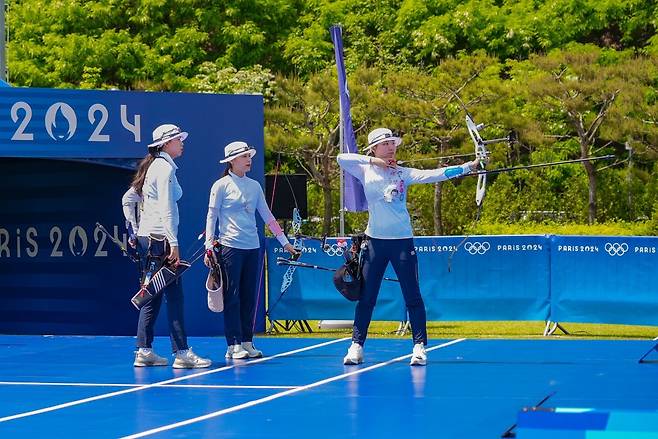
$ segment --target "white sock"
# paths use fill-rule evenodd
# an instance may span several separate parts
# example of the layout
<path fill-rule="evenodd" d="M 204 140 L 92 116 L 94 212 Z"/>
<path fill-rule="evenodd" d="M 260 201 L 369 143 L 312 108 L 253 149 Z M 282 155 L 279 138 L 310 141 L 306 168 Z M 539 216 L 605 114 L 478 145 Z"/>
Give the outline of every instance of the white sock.
<path fill-rule="evenodd" d="M 146 355 L 147 355 L 153 352 L 152 348 L 139 348 L 139 353 Z"/>

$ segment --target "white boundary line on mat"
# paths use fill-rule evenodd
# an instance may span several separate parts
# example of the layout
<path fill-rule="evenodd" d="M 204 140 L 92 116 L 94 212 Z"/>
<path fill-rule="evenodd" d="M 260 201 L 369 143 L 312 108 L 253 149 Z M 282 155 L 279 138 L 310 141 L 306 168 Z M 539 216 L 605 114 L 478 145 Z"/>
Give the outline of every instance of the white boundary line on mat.
<path fill-rule="evenodd" d="M 223 371 L 264 362 L 277 358 L 283 357 L 306 351 L 349 340 L 351 338 L 347 337 L 289 351 L 258 359 L 242 362 L 228 366 L 203 371 L 163 381 L 108 393 L 43 408 L 39 409 L 7 416 L 0 418 L 0 423 L 31 416 L 54 411 L 95 401 L 148 389 L 155 387 L 160 387 L 177 382 L 182 381 Z"/>
<path fill-rule="evenodd" d="M 410 358 L 412 354 L 408 354 L 396 358 L 367 367 L 338 375 L 306 385 L 274 394 L 269 396 L 254 400 L 204 415 L 175 423 L 163 426 L 127 436 L 122 437 L 121 439 L 135 439 L 170 430 L 227 414 L 268 402 L 273 400 L 317 387 L 355 375 L 361 374 L 376 369 Z M 427 349 L 428 352 L 446 347 L 467 340 L 462 338 L 450 341 Z M 412 366 L 415 367 L 424 367 L 422 366 Z"/>
<path fill-rule="evenodd" d="M 0 386 L 42 386 L 46 387 L 50 386 L 55 387 L 121 387 L 128 388 L 143 387 L 145 384 L 115 383 L 94 383 L 88 382 L 84 383 L 76 382 L 22 382 L 0 381 Z M 169 385 L 161 385 L 161 387 L 172 388 L 184 388 L 217 389 L 292 389 L 299 386 L 271 385 L 225 385 L 181 384 L 171 384 Z"/>

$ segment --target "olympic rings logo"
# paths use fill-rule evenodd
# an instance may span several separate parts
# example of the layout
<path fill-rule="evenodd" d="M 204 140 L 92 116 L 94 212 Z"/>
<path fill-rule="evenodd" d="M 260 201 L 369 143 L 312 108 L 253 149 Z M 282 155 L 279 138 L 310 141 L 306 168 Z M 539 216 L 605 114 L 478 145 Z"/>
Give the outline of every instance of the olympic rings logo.
<path fill-rule="evenodd" d="M 609 243 L 609 242 L 605 244 L 605 251 L 611 256 L 623 256 L 629 249 L 629 248 L 628 244 L 624 243 Z"/>
<path fill-rule="evenodd" d="M 464 246 L 464 248 L 469 254 L 474 255 L 476 254 L 483 255 L 490 249 L 490 242 L 476 242 L 470 243 L 472 242 L 467 242 Z"/>
<path fill-rule="evenodd" d="M 336 244 L 329 245 L 325 245 L 324 250 L 325 253 L 329 256 L 343 256 L 344 252 L 345 246 L 342 246 L 336 243 Z"/>

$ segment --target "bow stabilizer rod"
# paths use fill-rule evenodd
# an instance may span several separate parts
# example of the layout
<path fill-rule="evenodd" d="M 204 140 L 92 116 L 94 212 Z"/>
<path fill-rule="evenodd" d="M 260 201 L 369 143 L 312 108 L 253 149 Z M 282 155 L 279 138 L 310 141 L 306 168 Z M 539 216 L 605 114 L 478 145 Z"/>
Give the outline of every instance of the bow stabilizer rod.
<path fill-rule="evenodd" d="M 338 269 L 316 265 L 297 261 L 282 257 L 277 257 L 277 262 L 276 260 L 277 265 L 293 266 L 295 267 L 315 269 L 325 271 L 336 272 Z M 384 277 L 383 280 L 395 282 L 399 282 L 399 280 L 392 278 Z"/>
<path fill-rule="evenodd" d="M 567 164 L 577 163 L 591 161 L 604 160 L 608 160 L 615 159 L 615 155 L 609 154 L 609 155 L 587 158 L 560 161 L 544 163 L 529 165 L 525 165 L 512 167 L 478 171 L 471 174 L 472 175 L 478 175 L 495 174 L 505 172 L 509 172 L 518 170 L 529 169 L 553 166 Z"/>

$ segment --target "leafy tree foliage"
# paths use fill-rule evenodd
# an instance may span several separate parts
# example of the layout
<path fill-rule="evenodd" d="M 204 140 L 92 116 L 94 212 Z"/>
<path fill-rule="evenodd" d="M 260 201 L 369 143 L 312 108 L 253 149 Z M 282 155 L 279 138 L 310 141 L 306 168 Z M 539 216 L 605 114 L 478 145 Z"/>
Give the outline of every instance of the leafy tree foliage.
<path fill-rule="evenodd" d="M 496 231 L 533 231 L 538 223 L 608 223 L 612 232 L 638 220 L 637 233 L 658 233 L 658 4 L 639 0 L 143 0 L 138 2 L 114 0 L 9 0 L 8 5 L 8 80 L 18 86 L 177 91 L 263 94 L 266 104 L 266 144 L 269 169 L 300 170 L 311 175 L 310 209 L 324 233 L 336 232 L 338 181 L 335 159 L 338 143 L 338 103 L 333 51 L 328 29 L 333 23 L 343 24 L 346 61 L 358 144 L 365 145 L 368 130 L 386 125 L 404 137 L 399 157 L 413 167 L 437 167 L 469 158 L 435 159 L 472 152 L 473 146 L 464 125 L 464 107 L 486 125 L 481 135 L 494 139 L 513 133 L 518 141 L 491 145 L 490 168 L 614 153 L 616 161 L 515 172 L 490 177 L 481 222 L 473 223 L 475 178 L 413 188 L 409 193 L 417 232 L 441 234 Z M 348 214 L 348 231 L 365 228 L 365 214 Z"/>
<path fill-rule="evenodd" d="M 282 56 L 281 44 L 295 24 L 301 2 L 292 0 L 245 0 L 228 2 L 221 0 L 144 0 L 137 2 L 117 0 L 14 0 L 9 2 L 8 25 L 10 36 L 8 51 L 10 80 L 17 85 L 52 87 L 72 87 L 80 85 L 85 74 L 85 85 L 102 88 L 165 90 L 192 90 L 191 80 L 206 62 L 214 63 L 220 68 L 234 67 L 238 70 L 258 64 L 277 71 L 288 70 L 287 63 Z"/>

